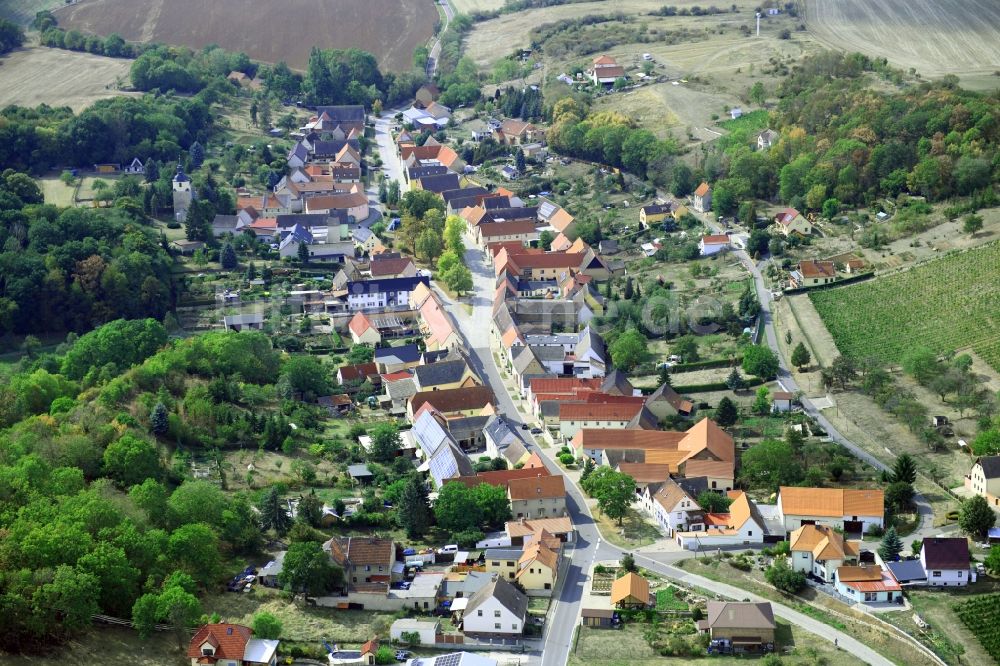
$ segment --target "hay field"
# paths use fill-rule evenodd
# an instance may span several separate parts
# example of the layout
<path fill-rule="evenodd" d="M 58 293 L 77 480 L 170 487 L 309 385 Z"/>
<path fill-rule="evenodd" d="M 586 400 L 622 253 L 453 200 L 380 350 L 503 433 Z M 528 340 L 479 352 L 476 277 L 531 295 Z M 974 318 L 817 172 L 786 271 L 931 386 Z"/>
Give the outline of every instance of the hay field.
<path fill-rule="evenodd" d="M 467 14 L 473 11 L 490 11 L 502 8 L 504 4 L 504 0 L 449 0 L 449 4 L 452 6 L 456 13 Z"/>
<path fill-rule="evenodd" d="M 924 77 L 938 77 L 948 74 L 958 75 L 966 86 L 974 88 L 996 88 L 1000 81 L 991 74 L 1000 68 L 1000 3 L 989 0 L 809 0 L 806 4 L 807 28 L 824 44 L 848 51 L 858 51 L 872 56 L 885 57 L 893 64 L 904 69 L 914 68 Z"/>
<path fill-rule="evenodd" d="M 129 41 L 181 44 L 199 49 L 213 43 L 228 50 L 246 52 L 250 57 L 265 62 L 284 61 L 294 68 L 305 70 L 311 48 L 359 48 L 372 51 L 383 69 L 401 71 L 411 68 L 413 48 L 429 40 L 439 16 L 431 0 L 288 0 L 281 2 L 265 0 L 218 0 L 208 3 L 196 0 L 82 0 L 55 12 L 60 26 L 103 35 L 116 32 Z"/>
<path fill-rule="evenodd" d="M 79 111 L 98 100 L 123 94 L 118 88 L 116 82 L 120 79 L 127 82 L 131 61 L 43 47 L 28 47 L 15 50 L 0 60 L 0 107 L 12 104 L 32 107 L 44 103 L 54 106 L 69 106 L 75 111 Z"/>

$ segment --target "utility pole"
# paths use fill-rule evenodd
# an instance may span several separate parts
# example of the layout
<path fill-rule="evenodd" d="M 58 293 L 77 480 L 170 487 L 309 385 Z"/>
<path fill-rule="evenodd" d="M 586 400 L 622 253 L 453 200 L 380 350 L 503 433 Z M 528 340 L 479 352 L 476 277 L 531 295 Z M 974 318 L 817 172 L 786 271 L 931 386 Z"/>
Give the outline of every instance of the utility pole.
<path fill-rule="evenodd" d="M 760 25 L 761 13 L 757 11 L 756 16 L 756 36 L 759 37 L 760 35 Z"/>

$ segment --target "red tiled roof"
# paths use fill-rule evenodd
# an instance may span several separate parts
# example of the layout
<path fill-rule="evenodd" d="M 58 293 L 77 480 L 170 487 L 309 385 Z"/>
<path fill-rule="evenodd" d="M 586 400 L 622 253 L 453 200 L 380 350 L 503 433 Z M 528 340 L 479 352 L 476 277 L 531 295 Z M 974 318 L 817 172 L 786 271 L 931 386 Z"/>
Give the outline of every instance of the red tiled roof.
<path fill-rule="evenodd" d="M 379 277 L 399 274 L 406 270 L 414 262 L 408 257 L 401 257 L 399 258 L 393 258 L 373 260 L 370 263 L 370 269 L 373 277 Z"/>
<path fill-rule="evenodd" d="M 474 487 L 482 483 L 486 483 L 492 485 L 506 487 L 513 479 L 534 478 L 538 476 L 549 476 L 550 474 L 546 467 L 536 468 L 523 467 L 519 469 L 514 469 L 482 472 L 472 476 L 457 477 L 449 480 L 460 482 L 469 487 Z"/>
<path fill-rule="evenodd" d="M 418 392 L 409 399 L 413 413 L 426 403 L 430 403 L 434 408 L 443 413 L 480 409 L 495 402 L 495 397 L 493 392 L 489 387 L 481 386 Z"/>
<path fill-rule="evenodd" d="M 559 412 L 560 421 L 576 420 L 583 421 L 630 421 L 642 407 L 642 402 L 638 404 L 607 404 L 565 403 L 560 405 Z"/>
<path fill-rule="evenodd" d="M 195 634 L 191 640 L 187 653 L 188 658 L 202 657 L 201 646 L 208 641 L 215 649 L 214 660 L 228 659 L 242 661 L 245 653 L 246 645 L 252 635 L 252 630 L 248 627 L 242 625 L 225 623 L 203 625 Z"/>
<path fill-rule="evenodd" d="M 363 335 L 369 329 L 375 328 L 371 321 L 364 313 L 358 312 L 352 318 L 349 323 L 349 329 L 354 335 L 359 336 Z"/>
<path fill-rule="evenodd" d="M 535 476 L 510 480 L 508 484 L 508 490 L 511 500 L 547 499 L 565 497 L 566 492 L 563 475 L 542 475 L 538 472 Z"/>
<path fill-rule="evenodd" d="M 799 262 L 799 272 L 806 278 L 813 278 L 836 277 L 836 272 L 834 262 L 828 261 L 803 260 Z"/>
<path fill-rule="evenodd" d="M 373 376 L 378 374 L 377 365 L 374 363 L 368 363 L 364 364 L 342 366 L 339 370 L 342 380 L 347 381 L 362 380 L 369 376 Z"/>
<path fill-rule="evenodd" d="M 702 182 L 694 192 L 695 196 L 705 196 L 711 190 L 707 182 Z"/>
<path fill-rule="evenodd" d="M 590 379 L 568 378 L 536 378 L 529 380 L 529 385 L 532 393 L 556 394 L 561 393 L 571 394 L 579 390 L 598 390 L 602 383 L 601 379 Z"/>
<path fill-rule="evenodd" d="M 729 236 L 724 234 L 716 234 L 712 235 L 703 235 L 702 240 L 703 244 L 707 245 L 714 244 L 728 244 L 730 240 Z"/>

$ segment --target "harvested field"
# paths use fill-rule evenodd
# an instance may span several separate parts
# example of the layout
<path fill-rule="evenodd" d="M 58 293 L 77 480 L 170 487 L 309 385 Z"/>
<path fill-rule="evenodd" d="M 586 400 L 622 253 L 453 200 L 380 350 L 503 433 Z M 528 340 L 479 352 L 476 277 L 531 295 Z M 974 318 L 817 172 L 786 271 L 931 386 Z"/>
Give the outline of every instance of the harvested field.
<path fill-rule="evenodd" d="M 100 99 L 126 94 L 118 89 L 118 80 L 127 80 L 131 61 L 44 47 L 29 47 L 15 50 L 0 60 L 0 108 L 12 104 L 33 107 L 43 103 L 53 106 L 69 106 L 75 111 L 80 111 Z"/>
<path fill-rule="evenodd" d="M 504 4 L 504 0 L 449 0 L 449 4 L 453 7 L 456 13 L 464 14 L 468 14 L 474 11 L 491 11 L 501 9 Z"/>
<path fill-rule="evenodd" d="M 0 18 L 5 18 L 20 24 L 28 24 L 34 19 L 36 12 L 47 9 L 51 10 L 63 5 L 65 0 L 0 0 Z"/>
<path fill-rule="evenodd" d="M 988 1 L 936 0 L 811 0 L 805 3 L 808 28 L 818 40 L 832 47 L 886 58 L 893 64 L 904 69 L 915 68 L 918 73 L 928 77 L 956 74 L 968 87 L 993 89 L 997 85 L 992 73 L 1000 67 L 1000 4 Z"/>
<path fill-rule="evenodd" d="M 212 43 L 228 50 L 246 52 L 251 58 L 270 63 L 284 61 L 294 68 L 305 70 L 311 48 L 359 48 L 372 51 L 383 68 L 396 71 L 408 70 L 412 65 L 412 51 L 431 37 L 439 15 L 428 0 L 375 0 L 344 2 L 333 0 L 290 0 L 286 2 L 257 2 L 254 7 L 244 0 L 220 0 L 211 4 L 193 0 L 85 0 L 58 10 L 57 15 L 60 26 L 103 35 L 116 32 L 129 41 L 181 44 L 199 49 Z"/>

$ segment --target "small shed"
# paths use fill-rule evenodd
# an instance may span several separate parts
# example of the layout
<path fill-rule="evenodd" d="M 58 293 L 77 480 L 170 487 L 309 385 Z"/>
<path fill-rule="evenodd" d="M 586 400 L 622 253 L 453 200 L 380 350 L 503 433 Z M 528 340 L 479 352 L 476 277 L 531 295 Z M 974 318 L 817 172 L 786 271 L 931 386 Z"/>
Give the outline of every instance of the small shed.
<path fill-rule="evenodd" d="M 436 641 L 436 636 L 441 633 L 441 626 L 439 621 L 435 620 L 424 620 L 412 618 L 402 618 L 393 622 L 390 628 L 390 637 L 393 642 L 407 642 L 402 639 L 403 634 L 416 634 L 419 638 L 419 645 L 433 645 Z"/>
<path fill-rule="evenodd" d="M 595 628 L 611 628 L 613 624 L 614 612 L 612 609 L 604 609 L 584 608 L 581 612 L 582 622 L 583 626 Z"/>
<path fill-rule="evenodd" d="M 641 576 L 630 572 L 613 582 L 611 590 L 611 602 L 618 608 L 640 609 L 650 607 L 652 598 L 649 587 L 649 582 Z"/>
<path fill-rule="evenodd" d="M 366 463 L 348 465 L 348 472 L 352 479 L 357 483 L 364 484 L 369 483 L 372 479 L 373 475 Z"/>
<path fill-rule="evenodd" d="M 275 554 L 274 559 L 270 561 L 258 571 L 258 580 L 264 585 L 268 587 L 278 587 L 279 583 L 278 578 L 283 568 L 283 560 L 287 551 L 281 551 Z"/>
<path fill-rule="evenodd" d="M 772 412 L 790 412 L 795 395 L 791 392 L 777 391 L 771 394 L 772 402 Z"/>

